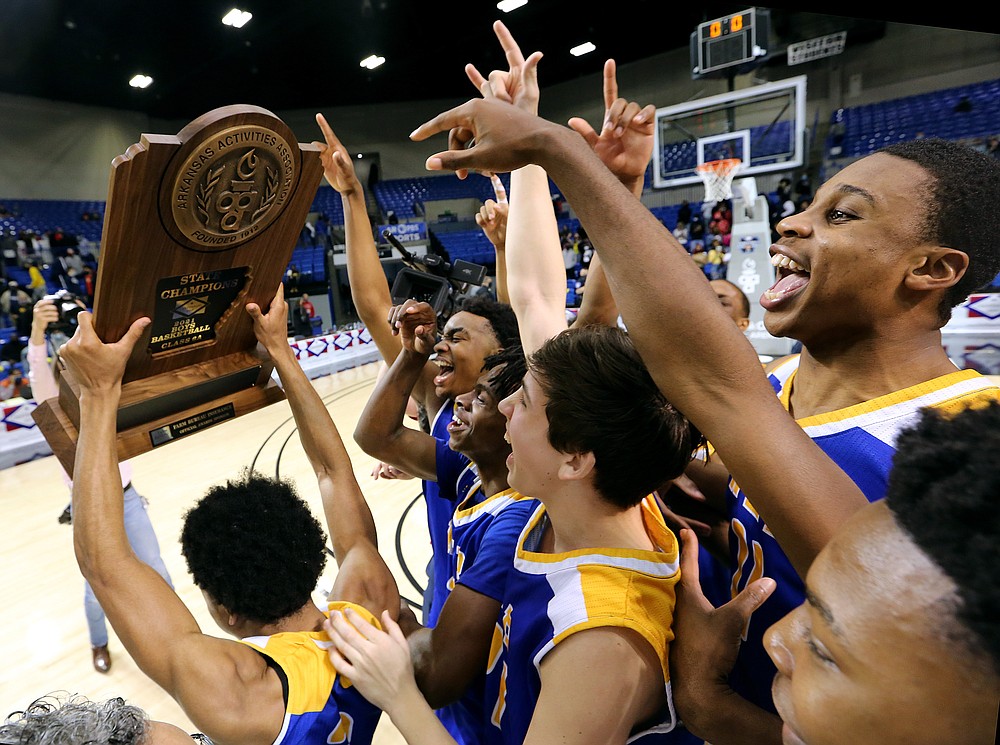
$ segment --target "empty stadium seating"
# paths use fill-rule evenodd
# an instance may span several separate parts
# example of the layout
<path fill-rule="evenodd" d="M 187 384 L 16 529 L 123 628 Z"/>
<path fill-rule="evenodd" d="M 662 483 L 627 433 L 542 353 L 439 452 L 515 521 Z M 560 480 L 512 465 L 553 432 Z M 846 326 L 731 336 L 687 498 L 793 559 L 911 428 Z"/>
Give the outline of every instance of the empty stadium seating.
<path fill-rule="evenodd" d="M 887 145 L 920 137 L 939 137 L 951 140 L 981 140 L 1000 131 L 1000 80 L 993 80 L 863 105 L 838 109 L 831 115 L 831 133 L 826 142 L 827 152 L 830 157 L 843 158 L 859 158 Z M 954 108 L 964 96 L 971 105 L 971 110 L 957 113 Z"/>

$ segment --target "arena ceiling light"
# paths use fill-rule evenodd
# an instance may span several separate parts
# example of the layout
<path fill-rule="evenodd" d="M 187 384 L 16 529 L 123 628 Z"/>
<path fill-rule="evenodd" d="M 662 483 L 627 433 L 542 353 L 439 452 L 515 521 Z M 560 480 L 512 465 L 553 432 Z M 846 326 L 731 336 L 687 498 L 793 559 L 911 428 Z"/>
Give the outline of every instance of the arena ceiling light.
<path fill-rule="evenodd" d="M 129 80 L 129 85 L 135 88 L 145 89 L 153 82 L 153 78 L 147 75 L 141 74 L 137 74 Z"/>
<path fill-rule="evenodd" d="M 526 4 L 528 0 L 502 0 L 498 2 L 496 7 L 503 12 L 508 13 Z"/>
<path fill-rule="evenodd" d="M 581 56 L 593 51 L 597 48 L 593 43 L 588 41 L 574 47 L 570 49 L 570 53 L 574 56 Z"/>
<path fill-rule="evenodd" d="M 231 26 L 235 28 L 242 28 L 252 17 L 252 13 L 235 8 L 232 8 L 222 19 L 223 24 Z"/>
<path fill-rule="evenodd" d="M 370 70 L 373 70 L 383 64 L 385 61 L 384 57 L 373 54 L 360 61 L 360 66 L 364 67 Z"/>

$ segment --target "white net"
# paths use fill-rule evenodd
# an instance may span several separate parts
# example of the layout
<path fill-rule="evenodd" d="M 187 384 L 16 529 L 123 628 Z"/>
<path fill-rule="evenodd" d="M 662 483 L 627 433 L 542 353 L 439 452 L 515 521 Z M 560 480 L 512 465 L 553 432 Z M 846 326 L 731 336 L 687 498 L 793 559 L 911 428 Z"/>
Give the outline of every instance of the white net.
<path fill-rule="evenodd" d="M 706 195 L 706 201 L 719 201 L 733 198 L 732 184 L 733 179 L 742 164 L 741 160 L 736 158 L 705 162 L 696 166 L 696 171 L 704 183 Z"/>

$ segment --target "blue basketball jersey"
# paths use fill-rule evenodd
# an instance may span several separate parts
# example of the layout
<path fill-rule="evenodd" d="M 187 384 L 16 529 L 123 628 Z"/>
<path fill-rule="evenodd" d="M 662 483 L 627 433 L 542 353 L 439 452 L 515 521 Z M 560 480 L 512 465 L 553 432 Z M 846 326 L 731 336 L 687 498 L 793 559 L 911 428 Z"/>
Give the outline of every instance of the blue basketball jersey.
<path fill-rule="evenodd" d="M 540 503 L 509 488 L 485 499 L 479 500 L 480 485 L 477 485 L 455 511 L 449 529 L 449 552 L 451 560 L 450 590 L 458 583 L 499 602 L 503 599 L 507 576 L 512 565 L 518 539 L 529 518 Z"/>
<path fill-rule="evenodd" d="M 798 420 L 803 429 L 852 479 L 871 502 L 885 497 L 897 436 L 918 421 L 922 408 L 929 407 L 950 413 L 991 400 L 1000 400 L 1000 388 L 974 370 L 960 370 L 923 383 L 843 409 Z M 730 547 L 733 573 L 731 591 L 733 597 L 751 582 L 765 576 L 776 579 L 777 587 L 773 594 L 753 615 L 744 634 L 737 663 L 730 680 L 734 690 L 762 708 L 775 712 L 771 694 L 771 686 L 776 669 L 763 647 L 763 635 L 770 626 L 805 601 L 804 584 L 750 501 L 734 480 L 730 479 L 728 496 L 730 509 Z M 795 355 L 769 373 L 770 381 L 787 411 L 799 356 Z"/>
<path fill-rule="evenodd" d="M 449 553 L 451 560 L 450 592 L 458 583 L 501 603 L 518 540 L 525 525 L 539 502 L 509 489 L 484 499 L 480 499 L 481 485 L 477 484 L 455 511 L 449 530 Z M 482 743 L 486 724 L 484 711 L 485 675 L 477 677 L 459 701 L 436 711 L 438 717 L 459 743 Z"/>
<path fill-rule="evenodd" d="M 659 509 L 651 497 L 641 503 L 645 529 L 657 550 L 606 549 L 594 548 L 555 554 L 536 552 L 547 522 L 544 505 L 537 504 L 519 537 L 491 648 L 486 681 L 486 743 L 521 744 L 528 730 L 541 689 L 540 668 L 547 653 L 575 633 L 597 627 L 629 628 L 646 638 L 660 659 L 667 701 L 658 724 L 634 734 L 630 741 L 651 742 L 674 727 L 675 721 L 669 679 L 668 657 L 675 600 L 675 584 L 679 578 L 678 547 L 675 536 L 665 525 Z"/>
<path fill-rule="evenodd" d="M 240 640 L 272 661 L 283 677 L 283 688 L 286 692 L 285 716 L 282 728 L 274 744 L 303 745 L 370 745 L 382 711 L 366 700 L 334 667 L 327 652 L 332 643 L 324 631 L 316 632 L 285 632 L 268 636 L 250 637 Z M 381 624 L 363 607 L 347 602 L 330 602 L 326 612 L 351 608 L 377 627 Z"/>
<path fill-rule="evenodd" d="M 431 545 L 431 570 L 433 589 L 429 608 L 424 608 L 424 624 L 429 627 L 434 626 L 448 592 L 447 581 L 450 575 L 450 564 L 448 550 L 448 527 L 455 508 L 477 479 L 475 467 L 467 457 L 451 450 L 448 446 L 449 437 L 447 427 L 453 416 L 453 400 L 448 400 L 442 406 L 433 420 L 431 433 L 438 442 L 436 456 L 437 481 L 422 481 L 425 498 L 428 527 Z"/>

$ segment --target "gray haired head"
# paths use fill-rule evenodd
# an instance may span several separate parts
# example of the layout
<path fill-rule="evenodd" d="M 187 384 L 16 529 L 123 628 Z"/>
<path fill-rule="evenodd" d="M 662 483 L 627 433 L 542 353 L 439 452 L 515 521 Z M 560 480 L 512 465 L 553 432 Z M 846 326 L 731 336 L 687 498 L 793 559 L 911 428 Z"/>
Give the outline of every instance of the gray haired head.
<path fill-rule="evenodd" d="M 142 745 L 147 729 L 147 716 L 142 709 L 128 704 L 120 697 L 97 702 L 75 695 L 60 696 L 51 694 L 33 701 L 24 711 L 11 713 L 0 727 L 0 745 Z"/>

